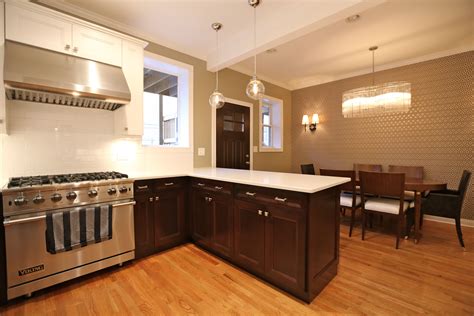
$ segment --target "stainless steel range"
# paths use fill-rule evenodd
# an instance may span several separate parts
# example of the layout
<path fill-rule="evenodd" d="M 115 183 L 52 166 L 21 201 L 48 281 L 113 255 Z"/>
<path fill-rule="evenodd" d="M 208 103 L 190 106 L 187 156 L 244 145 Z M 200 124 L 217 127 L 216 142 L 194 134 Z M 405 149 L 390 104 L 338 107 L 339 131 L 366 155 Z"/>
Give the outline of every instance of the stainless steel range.
<path fill-rule="evenodd" d="M 30 294 L 35 291 L 100 269 L 125 262 L 135 258 L 134 250 L 133 193 L 133 181 L 124 174 L 116 172 L 101 172 L 99 173 L 89 173 L 11 178 L 6 188 L 2 189 L 7 265 L 8 299 Z M 82 242 L 76 247 L 67 247 L 61 251 L 50 251 L 51 238 L 47 239 L 54 229 L 57 234 L 58 224 L 51 219 L 57 219 L 58 214 L 67 218 L 62 228 L 65 236 L 55 236 L 56 240 L 67 244 L 69 234 L 74 239 L 75 233 Z M 100 223 L 100 216 L 107 216 L 108 234 L 107 240 L 97 239 L 98 233 L 105 228 L 93 223 L 85 228 L 86 219 L 90 218 L 94 219 L 95 214 L 99 214 L 95 218 Z M 90 235 L 94 238 L 94 224 L 96 229 L 96 242 L 88 242 L 82 238 Z M 96 213 L 105 208 L 109 213 Z M 86 209 L 92 216 L 87 217 Z M 73 221 L 77 217 L 77 224 Z"/>

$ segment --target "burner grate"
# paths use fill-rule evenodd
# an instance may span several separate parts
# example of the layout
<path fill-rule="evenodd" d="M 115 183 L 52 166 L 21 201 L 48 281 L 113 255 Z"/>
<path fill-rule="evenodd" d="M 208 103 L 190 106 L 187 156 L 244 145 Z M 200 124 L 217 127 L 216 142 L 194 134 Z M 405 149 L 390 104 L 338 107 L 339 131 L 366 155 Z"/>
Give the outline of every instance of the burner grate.
<path fill-rule="evenodd" d="M 95 181 L 117 179 L 128 178 L 128 175 L 121 173 L 112 171 L 110 172 L 80 173 L 71 174 L 49 175 L 37 176 L 19 177 L 15 177 L 11 178 L 8 184 L 8 188 L 18 188 L 25 187 L 38 186 L 52 184 L 74 183 L 86 181 Z"/>

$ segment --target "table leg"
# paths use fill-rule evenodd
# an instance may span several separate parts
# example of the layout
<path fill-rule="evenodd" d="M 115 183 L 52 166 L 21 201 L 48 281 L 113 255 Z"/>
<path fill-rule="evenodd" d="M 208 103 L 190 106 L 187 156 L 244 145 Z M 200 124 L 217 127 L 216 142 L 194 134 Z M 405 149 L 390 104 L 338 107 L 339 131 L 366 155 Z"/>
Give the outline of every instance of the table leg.
<path fill-rule="evenodd" d="M 421 192 L 417 191 L 415 193 L 415 228 L 415 244 L 416 242 L 417 244 L 421 237 L 420 234 L 420 229 L 421 209 Z"/>

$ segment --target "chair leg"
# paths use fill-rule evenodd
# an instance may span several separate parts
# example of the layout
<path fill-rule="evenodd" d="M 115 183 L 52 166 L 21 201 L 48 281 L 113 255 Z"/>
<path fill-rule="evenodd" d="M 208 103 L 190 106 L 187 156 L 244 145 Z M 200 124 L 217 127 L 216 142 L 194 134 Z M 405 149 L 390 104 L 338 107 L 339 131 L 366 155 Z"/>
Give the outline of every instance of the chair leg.
<path fill-rule="evenodd" d="M 423 224 L 423 216 L 424 218 L 423 214 L 424 216 L 423 211 L 423 209 L 421 209 L 420 212 L 420 223 L 419 228 L 422 228 Z"/>
<path fill-rule="evenodd" d="M 351 237 L 353 229 L 355 218 L 355 214 L 356 210 L 357 209 L 353 208 L 351 210 L 351 219 L 350 226 L 349 237 Z"/>
<path fill-rule="evenodd" d="M 372 230 L 373 226 L 373 213 L 370 213 L 369 216 L 369 226 Z"/>
<path fill-rule="evenodd" d="M 366 217 L 366 213 L 363 209 L 362 211 L 362 240 L 366 239 L 365 238 L 365 233 L 366 219 L 367 215 Z"/>
<path fill-rule="evenodd" d="M 399 219 L 397 227 L 396 245 L 396 249 L 400 248 L 399 247 L 399 244 L 401 232 L 401 228 L 403 223 L 403 216 L 399 216 Z"/>
<path fill-rule="evenodd" d="M 465 248 L 465 247 L 462 234 L 461 228 L 460 217 L 456 217 L 455 219 L 456 225 L 456 229 L 459 242 L 461 246 L 461 247 Z"/>
<path fill-rule="evenodd" d="M 345 218 L 346 209 L 344 206 L 342 213 Z"/>

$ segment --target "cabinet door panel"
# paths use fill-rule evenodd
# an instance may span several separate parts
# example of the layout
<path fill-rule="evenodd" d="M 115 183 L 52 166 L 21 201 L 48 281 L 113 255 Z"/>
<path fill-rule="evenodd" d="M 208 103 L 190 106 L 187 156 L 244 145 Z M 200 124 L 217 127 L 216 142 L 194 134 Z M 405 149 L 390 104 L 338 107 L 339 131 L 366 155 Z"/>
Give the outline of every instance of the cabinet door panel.
<path fill-rule="evenodd" d="M 120 67 L 122 64 L 122 41 L 121 39 L 106 33 L 86 27 L 81 25 L 73 24 L 72 32 L 73 36 L 73 51 L 77 56 L 88 59 L 114 65 Z"/>
<path fill-rule="evenodd" d="M 192 218 L 192 235 L 193 239 L 197 242 L 205 245 L 209 245 L 210 241 L 211 233 L 211 211 L 212 213 L 211 205 L 206 199 L 207 195 L 201 191 L 194 191 L 193 193 Z"/>
<path fill-rule="evenodd" d="M 269 216 L 266 217 L 265 234 L 265 274 L 275 282 L 287 287 L 301 290 L 305 288 L 304 276 L 305 266 L 304 257 L 306 243 L 305 238 L 305 212 L 301 210 L 268 207 Z"/>
<path fill-rule="evenodd" d="M 136 204 L 134 210 L 134 218 L 135 240 L 135 248 L 136 258 L 143 257 L 150 254 L 154 252 L 154 205 L 152 196 L 144 195 L 135 197 Z"/>
<path fill-rule="evenodd" d="M 234 219 L 235 223 L 234 227 L 235 249 L 235 257 L 236 261 L 250 270 L 262 273 L 264 272 L 265 248 L 265 219 L 263 215 L 259 215 L 258 211 L 262 209 L 257 205 L 241 201 L 236 201 L 234 209 Z"/>
<path fill-rule="evenodd" d="M 72 53 L 72 24 L 61 19 L 38 13 L 6 3 L 6 18 L 5 22 L 6 28 L 6 38 L 15 41 L 47 49 L 64 53 Z M 66 47 L 69 45 L 69 49 Z"/>
<path fill-rule="evenodd" d="M 216 194 L 212 196 L 213 198 L 212 206 L 213 210 L 213 225 L 212 248 L 216 251 L 227 257 L 231 257 L 233 249 L 233 213 L 232 202 L 226 197 Z"/>
<path fill-rule="evenodd" d="M 171 190 L 167 191 L 159 192 L 155 195 L 154 209 L 155 235 L 155 247 L 162 249 L 178 244 L 183 240 L 184 234 L 184 192 L 180 190 Z"/>

